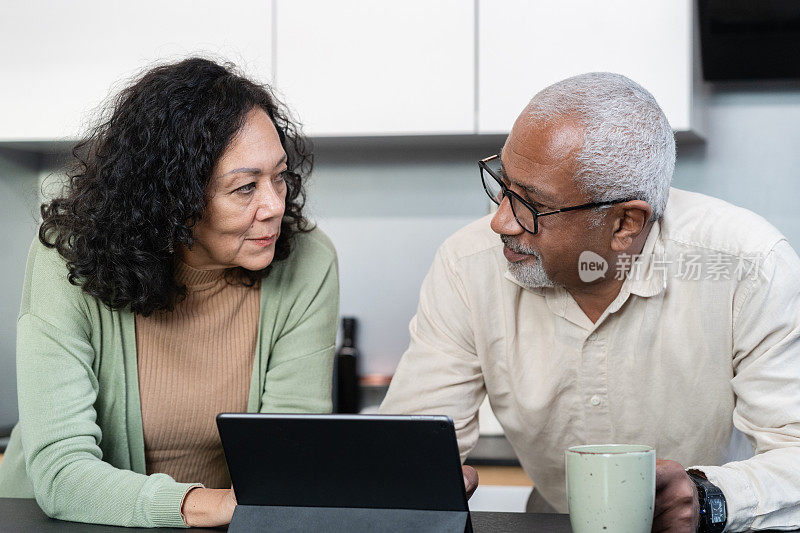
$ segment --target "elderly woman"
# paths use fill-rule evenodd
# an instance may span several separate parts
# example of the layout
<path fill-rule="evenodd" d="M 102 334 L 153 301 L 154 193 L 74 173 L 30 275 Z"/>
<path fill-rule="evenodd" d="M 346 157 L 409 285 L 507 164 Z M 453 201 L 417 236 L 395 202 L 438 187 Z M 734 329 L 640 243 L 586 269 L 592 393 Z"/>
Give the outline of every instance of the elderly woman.
<path fill-rule="evenodd" d="M 313 162 L 301 135 L 271 91 L 209 60 L 194 58 L 150 70 L 117 97 L 109 117 L 72 151 L 78 161 L 61 196 L 42 206 L 42 224 L 29 255 L 18 324 L 17 352 L 20 418 L 0 468 L 0 497 L 35 497 L 47 515 L 66 520 L 129 526 L 214 526 L 228 523 L 236 503 L 214 419 L 219 412 L 330 412 L 331 374 L 338 308 L 337 258 L 329 239 L 303 219 L 304 183 Z"/>

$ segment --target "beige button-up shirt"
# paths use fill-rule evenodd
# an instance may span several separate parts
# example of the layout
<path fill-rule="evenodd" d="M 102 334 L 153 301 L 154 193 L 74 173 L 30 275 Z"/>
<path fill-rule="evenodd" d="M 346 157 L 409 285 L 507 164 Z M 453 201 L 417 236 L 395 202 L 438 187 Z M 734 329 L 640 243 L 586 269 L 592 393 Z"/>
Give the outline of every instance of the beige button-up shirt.
<path fill-rule="evenodd" d="M 672 189 L 666 213 L 652 228 L 640 256 L 633 258 L 621 291 L 596 323 L 591 322 L 564 288 L 525 289 L 508 272 L 499 237 L 490 230 L 488 216 L 470 224 L 449 238 L 440 248 L 422 287 L 418 311 L 410 324 L 411 342 L 399 365 L 381 412 L 389 413 L 447 414 L 454 419 L 462 461 L 478 439 L 478 409 L 485 395 L 526 471 L 543 497 L 560 512 L 566 512 L 564 450 L 569 446 L 591 443 L 640 443 L 655 446 L 659 458 L 676 460 L 687 467 L 695 466 L 724 491 L 728 503 L 728 531 L 800 525 L 800 260 L 783 236 L 762 218 L 746 210 L 703 195 Z M 619 265 L 610 265 L 606 275 L 614 275 L 624 258 Z"/>

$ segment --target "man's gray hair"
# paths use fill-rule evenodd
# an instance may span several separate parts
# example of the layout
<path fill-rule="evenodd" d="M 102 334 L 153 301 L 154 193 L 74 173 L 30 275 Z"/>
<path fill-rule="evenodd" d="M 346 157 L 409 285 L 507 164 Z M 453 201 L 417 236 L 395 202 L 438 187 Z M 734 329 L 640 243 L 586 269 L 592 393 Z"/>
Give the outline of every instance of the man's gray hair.
<path fill-rule="evenodd" d="M 584 143 L 576 156 L 578 168 L 575 178 L 580 188 L 594 201 L 614 200 L 624 198 L 640 199 L 649 203 L 653 210 L 651 220 L 657 220 L 663 215 L 668 198 L 676 154 L 674 135 L 666 116 L 652 95 L 640 85 L 626 77 L 616 73 L 596 72 L 571 77 L 549 86 L 535 95 L 526 109 L 532 119 L 550 121 L 564 115 L 576 119 L 584 128 Z"/>

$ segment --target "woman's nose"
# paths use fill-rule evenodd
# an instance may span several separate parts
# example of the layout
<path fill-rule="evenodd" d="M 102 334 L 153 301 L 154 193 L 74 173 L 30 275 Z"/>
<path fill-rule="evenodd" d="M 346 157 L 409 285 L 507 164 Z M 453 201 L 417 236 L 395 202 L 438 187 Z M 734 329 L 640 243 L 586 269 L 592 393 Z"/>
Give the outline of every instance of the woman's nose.
<path fill-rule="evenodd" d="M 258 199 L 258 208 L 256 214 L 256 218 L 260 220 L 265 220 L 277 216 L 282 216 L 285 208 L 285 196 L 278 193 L 274 185 L 268 185 L 261 190 Z"/>

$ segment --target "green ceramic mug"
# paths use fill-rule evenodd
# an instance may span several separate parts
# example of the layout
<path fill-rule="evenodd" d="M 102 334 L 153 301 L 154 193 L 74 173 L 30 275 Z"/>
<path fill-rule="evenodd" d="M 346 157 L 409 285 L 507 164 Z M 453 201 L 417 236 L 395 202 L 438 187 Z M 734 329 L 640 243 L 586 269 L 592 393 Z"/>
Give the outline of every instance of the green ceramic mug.
<path fill-rule="evenodd" d="M 645 445 L 619 444 L 574 446 L 566 450 L 566 481 L 570 520 L 574 533 L 650 533 L 652 525 L 655 493 L 655 449 Z"/>

